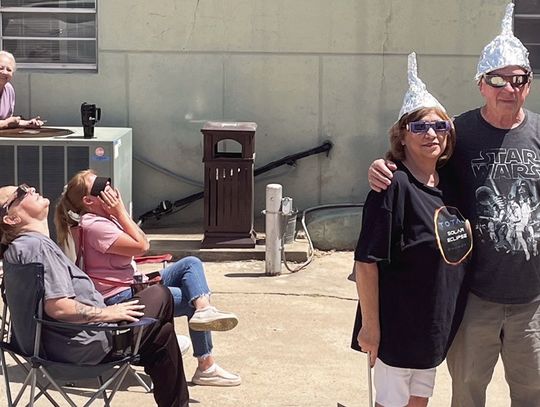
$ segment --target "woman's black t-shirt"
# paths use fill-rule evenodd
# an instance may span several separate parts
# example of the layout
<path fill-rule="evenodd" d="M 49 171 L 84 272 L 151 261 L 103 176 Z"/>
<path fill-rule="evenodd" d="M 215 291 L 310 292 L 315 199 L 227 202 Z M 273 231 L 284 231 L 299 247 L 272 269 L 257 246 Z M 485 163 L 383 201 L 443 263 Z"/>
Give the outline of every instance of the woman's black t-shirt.
<path fill-rule="evenodd" d="M 461 319 L 464 306 L 465 292 L 463 285 L 465 268 L 461 265 L 451 265 L 444 261 L 436 241 L 435 212 L 444 206 L 442 192 L 438 189 L 419 183 L 402 163 L 398 163 L 398 169 L 394 174 L 391 184 L 387 190 L 379 193 L 373 191 L 369 193 L 364 206 L 362 228 L 355 252 L 355 260 L 367 263 L 376 262 L 379 272 L 379 296 L 381 339 L 378 356 L 384 363 L 394 367 L 424 369 L 435 367 L 443 361 Z M 358 306 L 352 341 L 353 349 L 360 350 L 357 341 L 357 336 L 361 326 L 361 314 Z"/>

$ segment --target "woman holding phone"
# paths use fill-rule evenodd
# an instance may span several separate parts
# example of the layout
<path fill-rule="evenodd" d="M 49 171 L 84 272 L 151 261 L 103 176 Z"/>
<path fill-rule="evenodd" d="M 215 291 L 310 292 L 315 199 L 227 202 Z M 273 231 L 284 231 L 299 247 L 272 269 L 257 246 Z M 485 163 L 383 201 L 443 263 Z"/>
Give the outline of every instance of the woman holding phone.
<path fill-rule="evenodd" d="M 67 246 L 71 229 L 78 226 L 78 244 L 82 249 L 84 268 L 104 297 L 106 304 L 113 304 L 128 300 L 133 295 L 130 286 L 137 270 L 132 257 L 145 254 L 149 248 L 149 243 L 145 234 L 131 218 L 122 201 L 119 190 L 111 186 L 109 178 L 99 177 L 91 170 L 79 171 L 68 183 L 56 207 L 55 220 L 59 244 L 62 248 Z M 173 263 L 160 272 L 163 284 L 168 287 L 173 296 L 175 316 L 187 316 L 189 321 L 189 330 L 193 345 L 194 355 L 198 361 L 198 366 L 192 379 L 193 384 L 215 386 L 238 386 L 241 382 L 240 376 L 227 371 L 216 364 L 212 352 L 213 345 L 211 331 L 226 331 L 235 327 L 239 321 L 234 314 L 216 309 L 210 302 L 210 290 L 207 283 L 202 262 L 198 258 L 190 256 Z"/>

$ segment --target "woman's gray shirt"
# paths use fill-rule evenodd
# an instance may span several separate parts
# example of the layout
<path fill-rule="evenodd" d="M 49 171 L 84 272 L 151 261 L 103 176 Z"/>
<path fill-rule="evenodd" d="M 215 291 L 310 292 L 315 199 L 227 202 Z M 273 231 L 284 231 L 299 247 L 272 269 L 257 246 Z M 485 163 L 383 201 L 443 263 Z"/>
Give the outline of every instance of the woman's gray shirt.
<path fill-rule="evenodd" d="M 37 232 L 28 232 L 16 238 L 8 247 L 4 255 L 4 261 L 15 264 L 41 263 L 44 267 L 45 300 L 64 298 L 70 298 L 88 306 L 105 307 L 103 297 L 95 288 L 90 278 L 71 261 L 49 237 Z M 97 364 L 111 351 L 111 341 L 109 335 L 103 332 L 87 331 L 77 331 L 48 327 L 42 331 L 42 339 L 47 358 L 61 362 L 84 364 Z"/>

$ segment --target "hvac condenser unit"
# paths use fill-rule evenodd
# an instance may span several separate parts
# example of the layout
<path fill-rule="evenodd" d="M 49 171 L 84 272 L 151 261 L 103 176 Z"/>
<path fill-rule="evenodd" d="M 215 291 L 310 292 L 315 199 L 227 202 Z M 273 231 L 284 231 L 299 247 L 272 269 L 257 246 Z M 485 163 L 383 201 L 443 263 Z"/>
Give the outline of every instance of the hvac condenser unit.
<path fill-rule="evenodd" d="M 132 130 L 128 128 L 108 128 L 96 127 L 93 139 L 84 139 L 82 128 L 64 128 L 72 134 L 42 138 L 39 133 L 32 131 L 20 132 L 14 137 L 0 137 L 0 186 L 26 184 L 36 187 L 41 194 L 49 199 L 51 203 L 49 214 L 49 227 L 54 236 L 53 215 L 56 202 L 68 180 L 78 171 L 89 168 L 95 170 L 98 175 L 111 178 L 114 186 L 119 188 L 124 202 L 131 214 L 132 202 Z M 4 135 L 7 130 L 1 130 L 0 135 Z"/>

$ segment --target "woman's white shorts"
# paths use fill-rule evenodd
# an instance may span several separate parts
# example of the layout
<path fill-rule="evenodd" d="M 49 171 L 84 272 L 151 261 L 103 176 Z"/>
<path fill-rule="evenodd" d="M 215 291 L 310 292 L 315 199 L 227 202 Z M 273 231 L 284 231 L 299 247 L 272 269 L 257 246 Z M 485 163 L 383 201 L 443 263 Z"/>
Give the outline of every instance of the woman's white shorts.
<path fill-rule="evenodd" d="M 376 402 L 385 407 L 402 407 L 408 404 L 410 396 L 424 397 L 427 398 L 432 397 L 435 380 L 436 368 L 426 369 L 413 369 L 392 367 L 377 359 L 374 368 L 374 384 L 376 392 Z"/>

